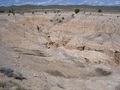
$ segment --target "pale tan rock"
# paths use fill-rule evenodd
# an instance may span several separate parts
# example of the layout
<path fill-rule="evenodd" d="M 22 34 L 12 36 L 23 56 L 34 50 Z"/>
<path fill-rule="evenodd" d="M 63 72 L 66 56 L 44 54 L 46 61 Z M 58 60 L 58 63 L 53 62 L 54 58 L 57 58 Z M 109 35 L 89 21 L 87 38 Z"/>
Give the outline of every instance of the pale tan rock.
<path fill-rule="evenodd" d="M 80 13 L 75 15 L 75 18 L 72 17 L 73 12 L 62 12 L 60 16 L 56 13 L 49 12 L 48 14 L 40 13 L 32 15 L 30 14 L 20 15 L 18 14 L 15 16 L 0 15 L 0 68 L 5 67 L 10 68 L 17 72 L 18 71 L 27 79 L 20 81 L 13 78 L 9 78 L 0 72 L 0 81 L 8 81 L 6 82 L 12 81 L 22 86 L 28 90 L 97 90 L 119 90 L 120 74 L 120 38 L 120 18 L 116 18 L 119 14 L 113 14 L 105 13 L 101 14 L 95 13 L 89 14 L 89 12 L 85 13 Z M 65 18 L 62 22 L 58 21 L 63 17 Z M 16 88 L 16 84 L 12 87 L 10 89 Z"/>

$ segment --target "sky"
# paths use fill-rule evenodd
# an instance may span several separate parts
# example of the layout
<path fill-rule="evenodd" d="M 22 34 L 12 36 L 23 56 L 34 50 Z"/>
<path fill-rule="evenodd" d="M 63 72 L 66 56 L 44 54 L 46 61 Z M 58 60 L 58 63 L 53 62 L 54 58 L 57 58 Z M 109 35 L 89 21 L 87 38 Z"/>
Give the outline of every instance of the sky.
<path fill-rule="evenodd" d="M 82 4 L 87 5 L 92 5 L 107 6 L 120 6 L 120 0 L 0 0 L 0 6 L 4 6 L 19 5 L 31 4 L 34 5 L 57 5 L 55 4 L 60 5 L 84 5 Z"/>

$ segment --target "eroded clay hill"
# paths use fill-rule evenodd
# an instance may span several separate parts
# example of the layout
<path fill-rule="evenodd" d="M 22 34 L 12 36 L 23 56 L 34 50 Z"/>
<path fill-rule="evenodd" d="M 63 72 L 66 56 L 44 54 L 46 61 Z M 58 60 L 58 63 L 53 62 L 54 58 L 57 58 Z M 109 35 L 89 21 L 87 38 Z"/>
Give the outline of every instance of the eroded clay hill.
<path fill-rule="evenodd" d="M 21 81 L 13 78 L 10 78 L 2 73 L 0 73 L 0 80 L 8 83 L 9 84 L 11 80 L 13 84 L 13 82 L 18 83 L 25 88 L 29 90 L 96 90 L 96 88 L 99 90 L 120 90 L 120 59 L 120 14 L 112 14 L 88 13 L 90 12 L 85 13 L 73 14 L 73 12 L 55 13 L 50 13 L 50 12 L 46 14 L 44 13 L 27 14 L 21 15 L 12 15 L 8 16 L 7 14 L 4 15 L 0 15 L 0 68 L 12 68 L 15 72 L 18 71 L 27 79 Z M 8 85 L 10 90 L 15 89 L 15 85 L 12 86 Z"/>

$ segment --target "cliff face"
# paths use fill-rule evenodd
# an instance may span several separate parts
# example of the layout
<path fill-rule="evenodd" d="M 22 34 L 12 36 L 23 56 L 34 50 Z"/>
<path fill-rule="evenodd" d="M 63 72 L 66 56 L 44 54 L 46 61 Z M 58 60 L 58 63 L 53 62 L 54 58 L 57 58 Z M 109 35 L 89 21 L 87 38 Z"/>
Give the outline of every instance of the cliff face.
<path fill-rule="evenodd" d="M 90 12 L 82 13 L 83 12 L 73 15 L 73 12 L 55 13 L 50 13 L 45 14 L 41 13 L 30 14 L 10 16 L 4 15 L 0 15 L 0 67 L 6 67 L 14 69 L 15 71 L 19 71 L 28 79 L 22 82 L 16 81 L 28 89 L 37 90 L 63 90 L 61 89 L 70 90 L 74 89 L 79 90 L 96 90 L 97 87 L 100 90 L 119 90 L 119 75 L 120 67 L 119 69 L 120 61 L 120 19 L 119 14 L 112 14 L 88 13 Z M 5 75 L 2 80 L 9 80 Z M 13 77 L 10 79 L 14 81 Z M 25 85 L 22 83 L 26 83 Z"/>

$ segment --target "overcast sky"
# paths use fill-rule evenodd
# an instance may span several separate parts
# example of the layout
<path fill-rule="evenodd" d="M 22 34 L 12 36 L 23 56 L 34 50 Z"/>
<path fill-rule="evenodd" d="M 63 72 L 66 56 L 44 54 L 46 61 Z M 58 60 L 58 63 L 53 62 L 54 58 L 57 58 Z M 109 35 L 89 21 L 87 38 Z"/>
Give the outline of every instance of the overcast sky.
<path fill-rule="evenodd" d="M 79 5 L 83 4 L 92 5 L 104 5 L 111 6 L 109 5 L 114 6 L 120 6 L 120 0 L 0 0 L 0 6 L 16 5 L 18 5 L 30 4 L 39 5 L 56 5 L 54 4 L 63 5 Z"/>

